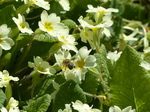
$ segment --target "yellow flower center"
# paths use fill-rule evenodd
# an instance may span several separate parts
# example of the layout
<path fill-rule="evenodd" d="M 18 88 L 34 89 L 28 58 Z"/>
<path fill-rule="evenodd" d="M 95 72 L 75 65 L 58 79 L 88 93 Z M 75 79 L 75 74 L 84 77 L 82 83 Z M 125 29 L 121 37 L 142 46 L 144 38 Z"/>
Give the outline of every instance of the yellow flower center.
<path fill-rule="evenodd" d="M 9 81 L 11 79 L 9 78 L 5 78 L 4 81 Z"/>
<path fill-rule="evenodd" d="M 84 32 L 86 37 L 88 37 L 89 36 L 87 32 Z"/>
<path fill-rule="evenodd" d="M 77 69 L 78 68 L 82 69 L 84 67 L 85 63 L 84 59 L 80 59 L 82 60 L 78 60 L 76 63 L 77 65 Z"/>
<path fill-rule="evenodd" d="M 103 9 L 102 11 L 98 11 L 98 12 L 100 15 L 104 15 L 106 13 Z"/>
<path fill-rule="evenodd" d="M 42 72 L 45 72 L 45 69 L 43 67 L 39 66 L 38 65 L 37 69 Z"/>
<path fill-rule="evenodd" d="M 0 44 L 1 43 L 4 41 L 1 39 L 2 37 L 2 35 L 0 35 Z"/>
<path fill-rule="evenodd" d="M 64 39 L 66 37 L 62 36 L 60 37 Z"/>
<path fill-rule="evenodd" d="M 20 22 L 20 27 L 23 29 L 27 27 L 21 23 Z"/>
<path fill-rule="evenodd" d="M 44 24 L 44 28 L 48 31 L 50 31 L 54 29 L 51 25 L 53 24 L 50 22 L 45 22 Z"/>

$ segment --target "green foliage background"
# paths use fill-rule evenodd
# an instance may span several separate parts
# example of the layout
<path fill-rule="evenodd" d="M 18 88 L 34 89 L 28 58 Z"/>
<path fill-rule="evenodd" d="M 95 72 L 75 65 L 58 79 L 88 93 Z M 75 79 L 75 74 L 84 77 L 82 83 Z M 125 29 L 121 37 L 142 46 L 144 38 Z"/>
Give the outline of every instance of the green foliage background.
<path fill-rule="evenodd" d="M 94 7 L 101 6 L 108 8 L 114 8 L 119 9 L 119 13 L 113 14 L 113 19 L 114 23 L 111 30 L 111 37 L 102 37 L 101 42 L 100 52 L 98 55 L 93 49 L 92 53 L 97 59 L 96 64 L 97 62 L 96 70 L 98 70 L 94 72 L 89 70 L 86 74 L 85 80 L 80 84 L 79 84 L 72 80 L 66 81 L 62 75 L 56 74 L 53 76 L 48 76 L 42 75 L 38 81 L 34 88 L 32 82 L 32 78 L 30 75 L 32 69 L 28 67 L 28 61 L 33 62 L 33 57 L 39 56 L 46 60 L 52 65 L 56 62 L 53 55 L 49 58 L 47 58 L 50 53 L 55 53 L 59 49 L 61 45 L 56 38 L 50 36 L 46 33 L 38 33 L 34 38 L 31 46 L 29 50 L 27 51 L 28 44 L 30 43 L 32 36 L 25 34 L 20 33 L 12 19 L 12 17 L 17 17 L 18 9 L 21 9 L 20 13 L 24 14 L 25 13 L 23 5 L 24 5 L 22 1 L 17 2 L 14 0 L 0 0 L 0 25 L 7 24 L 12 30 L 10 36 L 14 41 L 15 45 L 8 51 L 4 51 L 0 59 L 0 69 L 1 71 L 5 69 L 8 70 L 11 75 L 19 77 L 20 81 L 16 83 L 12 83 L 13 97 L 20 102 L 19 106 L 22 112 L 24 110 L 28 112 L 56 112 L 60 109 L 64 109 L 65 105 L 78 100 L 93 106 L 94 108 L 103 109 L 103 112 L 108 112 L 109 107 L 116 105 L 122 109 L 128 106 L 132 106 L 133 109 L 136 109 L 136 112 L 145 112 L 150 111 L 149 104 L 150 106 L 150 72 L 138 65 L 145 59 L 148 63 L 150 58 L 149 52 L 144 58 L 141 58 L 141 54 L 143 54 L 144 47 L 142 42 L 140 41 L 141 37 L 137 36 L 139 40 L 137 43 L 129 44 L 131 43 L 124 43 L 120 38 L 121 32 L 130 33 L 123 30 L 123 26 L 126 24 L 122 19 L 127 19 L 131 21 L 140 21 L 144 26 L 146 23 L 148 30 L 150 23 L 150 2 L 147 0 L 144 1 L 140 0 L 111 0 L 107 2 L 103 2 L 102 0 L 69 0 L 70 4 L 70 11 L 63 13 L 60 12 L 64 10 L 58 3 L 53 0 L 46 0 L 51 3 L 51 8 L 47 13 L 55 13 L 61 17 L 62 21 L 65 25 L 69 27 L 70 33 L 74 35 L 78 43 L 77 47 L 79 48 L 84 45 L 90 48 L 89 44 L 81 42 L 79 34 L 79 30 L 76 29 L 76 25 L 79 25 L 78 19 L 80 15 L 86 16 L 87 5 L 91 3 Z M 43 8 L 32 8 L 30 13 L 25 15 L 26 19 L 30 25 L 32 29 L 37 31 L 38 26 L 38 22 L 40 19 L 40 15 L 43 10 Z M 113 63 L 107 58 L 107 52 L 110 51 L 116 51 L 114 50 L 122 51 L 121 57 L 119 58 L 117 62 Z M 55 91 L 52 85 L 52 80 L 55 80 L 59 85 L 60 83 L 60 88 L 56 94 L 56 98 L 52 100 L 50 94 Z M 0 107 L 6 106 L 7 99 L 2 89 L 0 89 Z M 103 87 L 102 82 L 99 77 L 97 73 L 101 73 L 102 76 L 107 87 Z M 106 99 L 102 101 L 98 96 L 105 95 Z M 147 30 L 148 41 L 149 43 L 150 36 Z M 89 93 L 90 95 L 84 94 Z"/>

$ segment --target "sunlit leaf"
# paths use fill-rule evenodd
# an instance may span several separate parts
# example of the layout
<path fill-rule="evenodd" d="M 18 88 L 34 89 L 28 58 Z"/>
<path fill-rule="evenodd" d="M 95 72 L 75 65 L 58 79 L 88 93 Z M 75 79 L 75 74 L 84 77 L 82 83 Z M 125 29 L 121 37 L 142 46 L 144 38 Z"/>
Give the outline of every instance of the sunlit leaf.
<path fill-rule="evenodd" d="M 46 112 L 46 110 L 47 110 L 49 105 L 50 105 L 51 100 L 51 96 L 48 94 L 43 95 L 42 97 L 40 97 L 32 102 L 31 102 L 26 106 L 24 108 L 25 111 L 30 112 Z"/>
<path fill-rule="evenodd" d="M 112 96 L 111 103 L 112 105 L 116 105 L 123 109 L 124 108 L 128 106 L 132 106 L 133 109 L 136 109 L 137 112 L 145 112 L 150 111 L 149 104 L 150 106 L 150 96 L 149 98 L 150 92 L 150 74 L 143 68 L 138 65 L 141 63 L 141 58 L 139 54 L 132 48 L 128 46 L 127 46 L 123 52 L 120 58 L 117 62 L 114 70 L 114 74 L 111 81 L 110 85 L 111 95 Z"/>
<path fill-rule="evenodd" d="M 77 100 L 79 100 L 83 102 L 87 101 L 86 100 L 86 98 L 84 94 L 83 95 L 83 91 L 78 84 L 71 80 L 70 80 L 66 82 L 62 85 L 61 85 L 59 90 L 56 95 L 56 97 L 54 101 L 53 108 L 53 112 L 57 112 L 59 108 L 60 109 L 64 109 L 65 108 L 65 104 L 68 104 Z"/>

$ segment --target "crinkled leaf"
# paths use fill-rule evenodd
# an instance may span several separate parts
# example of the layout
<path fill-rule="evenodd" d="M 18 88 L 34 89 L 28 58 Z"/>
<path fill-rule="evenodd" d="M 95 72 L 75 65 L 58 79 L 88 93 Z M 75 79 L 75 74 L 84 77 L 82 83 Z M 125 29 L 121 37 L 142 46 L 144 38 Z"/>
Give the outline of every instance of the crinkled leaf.
<path fill-rule="evenodd" d="M 59 108 L 60 109 L 64 109 L 65 108 L 65 104 L 68 104 L 77 100 L 79 100 L 83 102 L 83 104 L 86 100 L 86 98 L 84 94 L 83 95 L 83 91 L 78 84 L 71 80 L 68 81 L 61 85 L 59 90 L 56 95 L 53 105 L 53 111 L 51 112 L 57 112 Z"/>
<path fill-rule="evenodd" d="M 26 106 L 24 108 L 25 111 L 30 112 L 46 112 L 50 104 L 51 100 L 51 96 L 48 94 L 43 95 L 42 97 L 40 97 L 32 102 L 31 102 Z"/>
<path fill-rule="evenodd" d="M 58 41 L 57 37 L 54 37 L 50 35 L 47 33 L 42 33 L 44 34 L 39 34 L 35 35 L 34 40 L 45 42 L 50 42 L 50 43 L 54 42 L 58 42 Z"/>
<path fill-rule="evenodd" d="M 3 93 L 2 89 L 0 89 L 0 108 L 3 107 L 4 104 L 6 100 L 6 96 L 4 92 Z"/>
<path fill-rule="evenodd" d="M 145 20 L 146 15 L 147 17 L 147 12 L 145 8 L 142 6 L 138 4 L 125 4 L 124 7 L 125 5 L 125 9 L 123 15 L 122 13 L 122 17 L 132 20 L 141 20 L 141 21 Z"/>
<path fill-rule="evenodd" d="M 39 96 L 44 94 L 48 94 L 52 92 L 53 91 L 51 91 L 53 87 L 52 86 L 52 81 L 54 77 L 48 76 L 46 78 L 37 84 L 34 90 L 34 96 L 38 95 Z"/>
<path fill-rule="evenodd" d="M 65 19 L 67 20 L 62 20 L 62 23 L 66 25 L 66 27 L 67 25 L 69 29 L 73 28 L 77 25 L 76 24 L 73 20 L 69 19 Z"/>
<path fill-rule="evenodd" d="M 46 76 L 46 78 L 37 84 L 34 90 L 34 96 L 38 96 L 36 95 L 40 96 L 44 94 L 52 94 L 50 93 L 54 92 L 53 83 L 52 85 L 52 80 L 55 80 L 55 82 L 60 83 L 64 82 L 65 81 L 63 77 L 60 75 L 56 75 L 54 76 Z"/>
<path fill-rule="evenodd" d="M 100 70 L 98 71 L 102 73 L 100 74 L 102 74 L 105 81 L 106 82 L 108 83 L 108 79 L 110 78 L 110 74 L 111 76 L 113 72 L 113 65 L 112 65 L 110 60 L 108 59 L 107 58 L 107 54 L 106 49 L 104 45 L 103 44 L 100 48 L 101 53 L 99 54 L 97 53 L 93 55 L 96 57 L 97 67 L 96 66 L 97 70 Z"/>
<path fill-rule="evenodd" d="M 111 95 L 112 96 L 111 103 L 112 105 L 116 105 L 123 109 L 124 108 L 128 106 L 132 106 L 133 109 L 136 109 L 137 112 L 145 112 L 150 111 L 149 104 L 150 106 L 150 96 L 149 98 L 150 92 L 150 74 L 143 68 L 138 65 L 141 63 L 141 59 L 139 54 L 132 48 L 128 46 L 127 46 L 123 52 L 121 56 L 117 62 L 114 70 L 114 74 L 111 81 L 110 85 Z"/>

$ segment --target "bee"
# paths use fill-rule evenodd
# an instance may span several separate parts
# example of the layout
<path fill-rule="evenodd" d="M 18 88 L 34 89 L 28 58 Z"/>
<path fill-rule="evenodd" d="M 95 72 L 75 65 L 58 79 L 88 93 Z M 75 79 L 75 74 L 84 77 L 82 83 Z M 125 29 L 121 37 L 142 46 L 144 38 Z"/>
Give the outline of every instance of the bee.
<path fill-rule="evenodd" d="M 71 70 L 75 67 L 73 62 L 71 60 L 67 59 L 63 60 L 62 64 L 65 68 L 69 68 Z"/>

